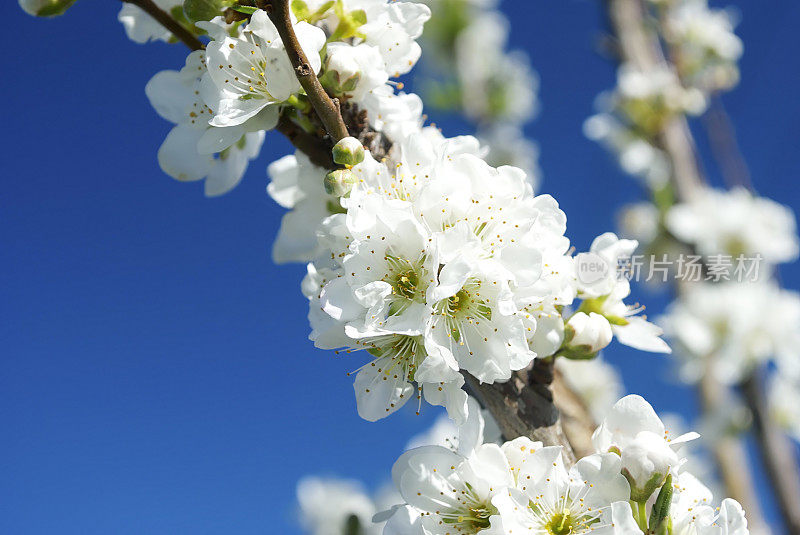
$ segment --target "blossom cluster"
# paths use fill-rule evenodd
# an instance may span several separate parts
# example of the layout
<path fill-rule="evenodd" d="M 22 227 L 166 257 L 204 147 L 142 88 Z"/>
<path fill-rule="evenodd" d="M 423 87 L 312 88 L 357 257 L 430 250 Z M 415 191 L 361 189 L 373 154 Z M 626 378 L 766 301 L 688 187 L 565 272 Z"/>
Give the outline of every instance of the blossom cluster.
<path fill-rule="evenodd" d="M 572 358 L 591 358 L 615 336 L 623 343 L 647 351 L 669 351 L 659 336 L 661 330 L 637 314 L 641 309 L 624 304 L 630 292 L 629 283 L 610 274 L 585 282 L 576 277 L 568 239 L 564 235 L 567 218 L 549 195 L 534 196 L 522 170 L 507 166 L 493 168 L 478 156 L 480 144 L 472 137 L 445 139 L 436 130 L 425 128 L 394 145 L 392 156 L 377 163 L 366 150 L 363 161 L 347 170 L 354 176 L 348 193 L 337 201 L 346 212 L 327 216 L 317 227 L 316 257 L 310 264 L 303 290 L 310 301 L 311 338 L 318 347 L 351 352 L 364 349 L 370 359 L 356 373 L 355 388 L 360 416 L 373 421 L 397 410 L 413 397 L 446 407 L 451 417 L 460 423 L 467 416 L 463 372 L 483 382 L 507 381 L 513 372 L 529 365 L 533 359 L 559 355 Z M 597 238 L 588 253 L 615 262 L 632 252 L 637 243 L 608 233 Z M 582 300 L 575 313 L 565 311 L 578 296 Z M 299 243 L 301 239 L 286 239 L 285 243 Z M 317 184 L 324 173 L 317 170 Z"/>
<path fill-rule="evenodd" d="M 484 443 L 467 452 L 457 452 L 443 446 L 425 446 L 409 450 L 398 459 L 392 471 L 392 478 L 405 503 L 374 519 L 382 521 L 388 519 L 383 534 L 396 535 L 494 534 L 535 533 L 565 534 L 594 533 L 623 534 L 652 533 L 747 534 L 747 523 L 741 506 L 732 499 L 724 499 L 718 508 L 713 508 L 711 491 L 684 468 L 685 459 L 680 453 L 680 445 L 697 437 L 696 432 L 673 437 L 647 402 L 638 396 L 627 396 L 616 403 L 593 436 L 595 452 L 569 467 L 561 446 L 544 446 L 523 436 L 500 445 Z"/>
<path fill-rule="evenodd" d="M 586 136 L 604 145 L 618 158 L 620 165 L 627 173 L 641 178 L 653 189 L 659 189 L 665 185 L 671 174 L 670 161 L 655 141 L 656 134 L 676 115 L 700 115 L 707 109 L 710 96 L 717 92 L 730 89 L 738 82 L 737 62 L 743 51 L 741 40 L 733 33 L 734 23 L 733 17 L 728 11 L 709 8 L 707 0 L 649 0 L 652 7 L 649 20 L 667 45 L 669 61 L 644 70 L 631 64 L 624 64 L 619 67 L 616 88 L 597 97 L 596 106 L 597 113 L 584 122 L 584 131 Z"/>
<path fill-rule="evenodd" d="M 296 76 L 276 28 L 265 11 L 255 10 L 246 23 L 227 23 L 221 15 L 209 21 L 197 21 L 190 27 L 211 37 L 205 50 L 191 53 L 181 71 L 161 71 L 148 83 L 147 94 L 156 111 L 175 126 L 159 150 L 159 163 L 167 174 L 181 181 L 205 180 L 205 192 L 209 197 L 225 193 L 237 185 L 251 160 L 259 154 L 265 131 L 276 128 L 280 120 L 288 120 L 297 128 L 315 132 L 319 126 L 312 123 L 311 106 Z M 417 98 L 395 93 L 389 79 L 410 71 L 422 52 L 416 40 L 431 12 L 426 6 L 408 2 L 338 0 L 334 2 L 292 2 L 293 29 L 311 67 L 329 93 L 367 112 L 372 126 L 387 133 L 402 133 L 405 124 L 401 114 L 412 114 L 404 120 L 418 123 L 421 106 Z M 170 40 L 170 34 L 138 7 L 125 3 L 119 17 L 133 41 Z M 182 11 L 180 0 L 159 0 L 163 9 Z"/>

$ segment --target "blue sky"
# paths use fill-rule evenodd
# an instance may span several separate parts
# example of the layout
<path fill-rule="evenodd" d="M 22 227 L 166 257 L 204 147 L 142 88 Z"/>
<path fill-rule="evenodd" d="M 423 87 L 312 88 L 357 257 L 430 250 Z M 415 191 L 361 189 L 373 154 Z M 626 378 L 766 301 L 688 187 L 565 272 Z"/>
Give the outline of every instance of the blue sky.
<path fill-rule="evenodd" d="M 212 534 L 298 533 L 292 518 L 295 481 L 303 475 L 319 473 L 353 476 L 374 487 L 384 480 L 406 439 L 430 423 L 437 413 L 405 411 L 374 425 L 357 418 L 348 371 L 359 363 L 314 349 L 307 339 L 306 304 L 299 290 L 302 266 L 274 266 L 268 253 L 283 211 L 265 195 L 265 165 L 290 150 L 279 134 L 268 134 L 263 151 L 238 188 L 222 198 L 204 199 L 201 184 L 178 184 L 161 173 L 154 154 L 170 127 L 149 108 L 143 86 L 157 70 L 181 67 L 186 52 L 180 46 L 132 44 L 115 21 L 119 3 L 82 0 L 64 18 L 33 20 L 7 0 L 2 6 L 7 46 L 2 59 L 3 157 L 0 161 L 5 191 L 0 196 L 0 365 L 0 427 L 0 533 L 27 534 Z M 582 137 L 581 126 L 596 94 L 614 83 L 614 68 L 594 51 L 603 21 L 597 0 L 504 0 L 503 9 L 512 15 L 512 46 L 527 49 L 541 77 L 542 112 L 528 132 L 542 146 L 543 190 L 556 196 L 569 217 L 569 234 L 578 249 L 586 249 L 594 235 L 614 228 L 614 211 L 639 193 L 602 149 Z M 738 32 L 745 42 L 741 86 L 723 99 L 737 126 L 737 136 L 759 192 L 800 210 L 798 143 L 800 132 L 798 3 L 790 1 L 733 0 L 743 16 Z M 657 409 L 692 413 L 692 393 L 671 383 L 669 365 L 662 357 L 611 348 L 606 357 L 622 366 L 629 390 L 646 394 Z M 800 269 L 794 264 L 781 272 L 786 286 L 800 288 Z M 665 298 L 639 290 L 638 298 L 657 311 Z M 463 133 L 457 124 L 437 119 L 447 135 Z M 704 165 L 716 180 L 714 162 L 705 156 Z M 702 128 L 697 131 L 701 148 L 707 156 Z"/>

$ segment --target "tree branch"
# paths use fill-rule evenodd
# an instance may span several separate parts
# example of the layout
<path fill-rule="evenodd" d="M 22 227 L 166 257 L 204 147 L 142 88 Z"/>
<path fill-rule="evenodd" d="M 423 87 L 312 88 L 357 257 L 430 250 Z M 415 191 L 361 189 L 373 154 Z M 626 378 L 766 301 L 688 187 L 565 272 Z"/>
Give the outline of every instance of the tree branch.
<path fill-rule="evenodd" d="M 350 135 L 342 117 L 338 99 L 331 99 L 322 86 L 318 78 L 311 67 L 307 58 L 299 43 L 293 28 L 288 0 L 273 0 L 265 6 L 270 17 L 277 29 L 299 81 L 326 130 L 335 143 L 341 139 Z"/>
<path fill-rule="evenodd" d="M 756 438 L 758 442 L 760 454 L 788 531 L 792 535 L 800 534 L 800 481 L 798 477 L 800 470 L 792 445 L 787 438 L 770 419 L 765 400 L 763 381 L 763 373 L 757 369 L 740 386 L 746 403 L 752 414 Z"/>
<path fill-rule="evenodd" d="M 618 40 L 619 50 L 623 60 L 633 65 L 639 70 L 645 73 L 668 66 L 657 37 L 646 32 L 645 13 L 641 0 L 606 0 L 610 21 Z M 691 198 L 704 182 L 698 167 L 693 140 L 684 116 L 678 115 L 667 121 L 658 137 L 658 143 L 668 155 L 672 163 L 672 177 L 678 196 L 685 200 Z"/>
<path fill-rule="evenodd" d="M 755 533 L 768 533 L 763 517 L 759 501 L 756 493 L 746 449 L 742 439 L 732 435 L 725 435 L 716 440 L 712 447 L 710 448 L 724 486 L 729 496 L 737 500 L 744 507 L 748 520 L 750 529 Z M 698 389 L 703 413 L 707 415 L 721 415 L 728 404 L 725 387 L 717 380 L 710 363 L 699 384 Z"/>
<path fill-rule="evenodd" d="M 151 0 L 122 0 L 123 3 L 129 3 L 137 6 L 144 11 L 163 26 L 188 47 L 192 50 L 201 50 L 205 48 L 204 44 L 193 34 L 173 18 L 170 14 L 163 10 Z"/>
<path fill-rule="evenodd" d="M 558 411 L 553 402 L 553 394 L 550 389 L 553 379 L 553 359 L 536 359 L 528 369 L 515 372 L 509 381 L 502 383 L 483 383 L 466 373 L 467 384 L 483 407 L 487 409 L 496 420 L 505 440 L 510 440 L 524 435 L 532 440 L 541 442 L 547 446 L 560 445 L 564 447 L 564 460 L 568 465 L 575 464 L 575 455 L 561 425 Z"/>

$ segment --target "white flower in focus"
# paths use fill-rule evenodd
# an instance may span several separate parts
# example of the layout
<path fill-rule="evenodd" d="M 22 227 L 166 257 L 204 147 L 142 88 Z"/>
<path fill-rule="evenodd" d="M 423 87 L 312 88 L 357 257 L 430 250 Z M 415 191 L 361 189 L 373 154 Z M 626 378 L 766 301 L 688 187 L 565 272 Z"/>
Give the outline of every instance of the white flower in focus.
<path fill-rule="evenodd" d="M 597 452 L 614 452 L 620 456 L 622 464 L 622 473 L 628 480 L 631 486 L 631 498 L 638 501 L 646 499 L 661 485 L 668 474 L 676 474 L 683 462 L 677 451 L 683 443 L 698 437 L 698 433 L 689 433 L 672 438 L 651 406 L 642 397 L 635 395 L 628 395 L 617 402 L 593 435 L 593 443 Z"/>
<path fill-rule="evenodd" d="M 379 49 L 383 69 L 390 77 L 397 77 L 410 71 L 420 57 L 421 49 L 416 40 L 422 33 L 424 23 L 431 17 L 430 9 L 423 4 L 412 2 L 396 2 L 384 0 L 344 0 L 331 6 L 327 0 L 307 0 L 308 14 L 315 13 L 327 5 L 327 10 L 322 15 L 320 24 L 333 39 L 332 43 L 342 38 L 340 32 L 349 25 L 354 26 L 355 34 L 343 36 L 357 45 L 363 43 Z M 346 25 L 341 25 L 344 18 Z"/>
<path fill-rule="evenodd" d="M 598 313 L 605 317 L 611 325 L 612 332 L 619 342 L 628 346 L 645 351 L 667 353 L 671 351 L 668 345 L 661 339 L 662 329 L 656 325 L 647 321 L 645 317 L 637 315 L 644 309 L 638 305 L 630 306 L 623 302 L 630 295 L 630 282 L 617 271 L 624 265 L 638 245 L 635 240 L 620 240 L 614 233 L 605 233 L 594 239 L 589 253 L 581 253 L 576 258 L 577 277 L 581 296 L 584 300 L 579 311 Z"/>
<path fill-rule="evenodd" d="M 180 181 L 193 181 L 205 178 L 205 196 L 216 196 L 227 192 L 238 184 L 252 159 L 258 155 L 264 138 L 264 132 L 248 132 L 239 127 L 225 128 L 214 128 L 207 125 L 212 113 L 199 96 L 200 77 L 205 73 L 205 52 L 196 50 L 188 56 L 184 67 L 179 71 L 165 70 L 156 74 L 145 87 L 145 91 L 153 107 L 160 116 L 176 125 L 167 136 L 158 152 L 158 162 L 165 173 Z"/>
<path fill-rule="evenodd" d="M 767 263 L 776 264 L 795 260 L 798 256 L 798 241 L 795 217 L 789 208 L 769 199 L 755 196 L 743 188 L 739 187 L 729 191 L 721 191 L 709 188 L 701 191 L 688 202 L 674 205 L 666 216 L 666 227 L 679 239 L 695 246 L 698 253 L 703 255 L 726 254 L 736 257 L 741 254 L 750 257 L 760 254 Z"/>
<path fill-rule="evenodd" d="M 118 15 L 118 19 L 123 25 L 129 39 L 137 43 L 143 44 L 152 41 L 158 40 L 167 42 L 174 38 L 171 32 L 145 12 L 140 8 L 131 3 L 124 2 Z M 180 9 L 182 15 L 182 0 L 154 0 L 154 3 L 163 10 L 170 13 L 175 9 Z"/>
<path fill-rule="evenodd" d="M 208 78 L 203 85 L 203 98 L 212 110 L 211 126 L 220 127 L 238 126 L 251 121 L 247 128 L 267 130 L 274 127 L 278 119 L 278 105 L 300 91 L 301 87 L 276 28 L 264 11 L 258 10 L 251 17 L 250 21 L 238 37 L 233 37 L 216 32 L 213 39 L 206 47 L 206 63 L 208 67 Z M 299 42 L 309 61 L 309 65 L 315 73 L 319 72 L 321 65 L 320 51 L 325 44 L 325 33 L 321 30 L 302 21 L 293 25 Z M 203 28 L 210 28 L 213 23 L 204 23 Z"/>
<path fill-rule="evenodd" d="M 408 451 L 399 458 L 392 470 L 392 477 L 402 497 L 420 516 L 420 524 L 428 535 L 468 534 L 499 535 L 505 534 L 494 501 L 495 496 L 514 483 L 509 462 L 500 447 L 492 443 L 477 447 L 467 458 L 441 446 L 427 446 Z"/>
<path fill-rule="evenodd" d="M 614 366 L 603 360 L 600 356 L 587 360 L 575 360 L 562 358 L 556 359 L 555 367 L 573 391 L 578 394 L 591 413 L 595 422 L 600 422 L 624 392 L 621 376 Z"/>
<path fill-rule="evenodd" d="M 516 486 L 498 494 L 494 501 L 498 509 L 506 533 L 529 533 L 563 535 L 589 533 L 624 535 L 638 532 L 628 502 L 630 490 L 627 480 L 620 474 L 620 458 L 612 453 L 590 455 L 580 460 L 568 471 L 565 467 L 560 446 L 528 448 L 518 443 L 519 439 L 503 446 L 504 451 L 517 449 L 521 446 L 522 451 L 515 472 Z"/>
<path fill-rule="evenodd" d="M 712 493 L 696 478 L 688 472 L 683 472 L 673 479 L 673 486 L 674 492 L 669 512 L 670 521 L 673 535 L 749 535 L 747 523 L 744 512 L 738 502 L 729 498 L 723 500 L 719 508 L 712 507 Z"/>
<path fill-rule="evenodd" d="M 673 303 L 659 322 L 678 349 L 677 354 L 682 359 L 681 378 L 688 382 L 695 382 L 706 373 L 712 373 L 722 382 L 732 384 L 741 380 L 757 365 L 773 358 L 783 373 L 793 377 L 800 376 L 800 294 L 780 288 L 771 281 L 750 283 L 695 283 Z"/>
<path fill-rule="evenodd" d="M 306 477 L 299 481 L 297 487 L 297 497 L 300 508 L 300 522 L 310 535 L 342 535 L 347 533 L 346 528 L 357 521 L 363 535 L 380 535 L 382 526 L 373 523 L 372 518 L 376 511 L 374 502 L 364 491 L 361 485 L 354 481 L 335 479 L 322 479 L 314 477 Z"/>
<path fill-rule="evenodd" d="M 384 85 L 388 80 L 388 74 L 383 70 L 374 68 L 381 60 L 380 54 L 376 48 L 366 44 L 352 46 L 347 43 L 337 42 L 328 43 L 324 71 L 321 80 L 324 85 L 336 94 L 348 94 L 356 101 L 361 101 L 367 92 Z"/>

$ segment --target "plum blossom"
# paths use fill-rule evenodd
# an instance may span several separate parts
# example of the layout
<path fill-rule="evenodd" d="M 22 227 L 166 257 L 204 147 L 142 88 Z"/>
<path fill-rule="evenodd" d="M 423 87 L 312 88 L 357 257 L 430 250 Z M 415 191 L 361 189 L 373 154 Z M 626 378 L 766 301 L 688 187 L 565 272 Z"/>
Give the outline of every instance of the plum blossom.
<path fill-rule="evenodd" d="M 695 283 L 673 303 L 659 321 L 677 349 L 676 353 L 681 361 L 681 378 L 688 382 L 696 382 L 704 373 L 712 373 L 720 381 L 730 384 L 740 381 L 757 365 L 773 359 L 781 370 L 789 376 L 800 377 L 800 351 L 800 295 L 793 291 L 782 289 L 771 280 L 751 283 Z"/>
<path fill-rule="evenodd" d="M 620 458 L 612 453 L 590 455 L 580 460 L 569 470 L 565 467 L 561 446 L 539 447 L 523 447 L 527 439 L 518 439 L 504 445 L 502 449 L 516 451 L 520 447 L 523 452 L 515 471 L 515 484 L 498 495 L 494 501 L 498 510 L 506 533 L 534 533 L 564 535 L 569 534 L 590 533 L 627 535 L 638 531 L 629 506 L 630 489 L 627 480 L 620 474 Z"/>
<path fill-rule="evenodd" d="M 212 110 L 212 116 L 208 124 L 217 127 L 239 126 L 249 122 L 248 129 L 269 130 L 278 122 L 279 105 L 300 91 L 301 87 L 276 28 L 265 12 L 258 9 L 239 35 L 234 37 L 215 28 L 216 21 L 202 25 L 215 37 L 206 47 L 206 63 L 209 68 L 202 87 L 203 98 Z M 294 24 L 294 31 L 314 73 L 318 73 L 321 67 L 320 51 L 325 44 L 325 33 L 320 29 L 302 21 Z"/>
<path fill-rule="evenodd" d="M 158 161 L 165 173 L 180 181 L 193 181 L 205 178 L 205 195 L 212 196 L 223 194 L 236 186 L 243 176 L 249 162 L 259 154 L 264 137 L 264 132 L 248 132 L 239 127 L 223 128 L 212 128 L 207 124 L 213 112 L 199 96 L 200 79 L 205 72 L 205 53 L 197 50 L 188 56 L 184 67 L 180 71 L 166 70 L 158 73 L 146 84 L 145 91 L 156 112 L 165 119 L 175 124 L 158 151 Z M 221 133 L 225 141 L 209 143 L 210 138 L 217 139 Z"/>
<path fill-rule="evenodd" d="M 635 395 L 628 395 L 617 402 L 595 432 L 592 439 L 597 452 L 613 452 L 620 456 L 622 473 L 630 483 L 632 500 L 639 501 L 646 500 L 664 481 L 667 475 L 678 472 L 684 461 L 677 451 L 683 443 L 699 437 L 697 433 L 689 433 L 672 438 L 653 409 L 642 397 Z"/>
<path fill-rule="evenodd" d="M 578 310 L 585 312 L 596 312 L 608 320 L 614 335 L 620 343 L 638 349 L 651 352 L 670 353 L 670 348 L 660 337 L 662 333 L 661 328 L 638 315 L 644 308 L 627 305 L 624 301 L 629 295 L 631 290 L 629 281 L 618 273 L 618 268 L 631 255 L 639 244 L 634 240 L 620 240 L 614 233 L 604 233 L 593 240 L 589 253 L 581 253 L 576 259 L 578 274 L 579 295 L 585 299 Z"/>
<path fill-rule="evenodd" d="M 501 448 L 493 444 L 483 444 L 466 457 L 440 446 L 425 446 L 407 451 L 398 459 L 392 470 L 392 478 L 403 499 L 412 513 L 408 519 L 417 521 L 427 535 L 445 535 L 454 533 L 492 535 L 505 534 L 494 499 L 506 488 L 513 486 L 514 479 L 509 462 Z M 393 516 L 400 514 L 404 517 L 409 514 L 400 509 Z M 397 533 L 413 533 L 410 529 Z"/>
<path fill-rule="evenodd" d="M 701 190 L 687 202 L 674 205 L 667 213 L 665 223 L 670 232 L 683 242 L 694 245 L 698 253 L 703 255 L 726 254 L 736 257 L 741 254 L 747 257 L 761 256 L 770 265 L 797 260 L 799 248 L 795 216 L 789 208 L 769 199 L 756 196 L 740 187 L 728 191 L 724 191 L 708 188 Z"/>
<path fill-rule="evenodd" d="M 356 481 L 328 478 L 307 477 L 298 481 L 297 490 L 300 522 L 310 535 L 344 535 L 349 526 L 357 525 L 363 535 L 380 535 L 382 526 L 373 523 L 372 518 L 377 510 L 372 498 L 368 496 L 360 484 Z"/>

